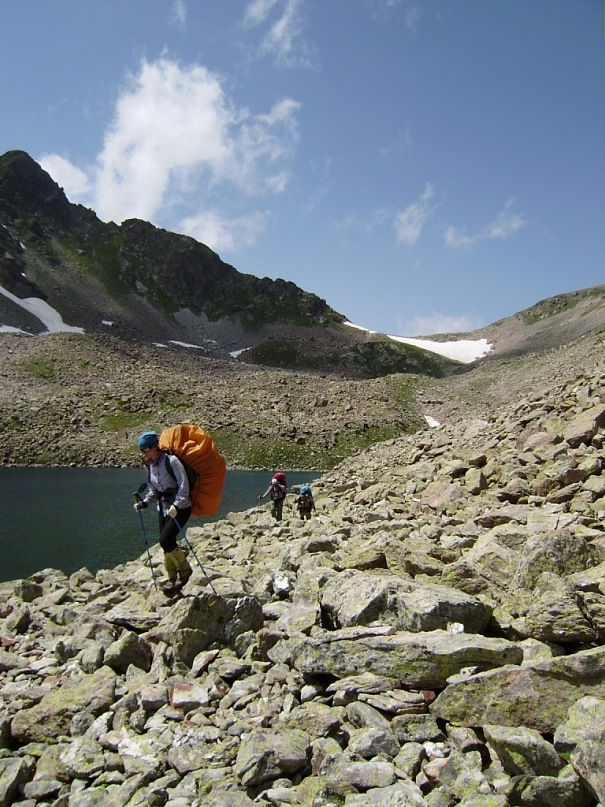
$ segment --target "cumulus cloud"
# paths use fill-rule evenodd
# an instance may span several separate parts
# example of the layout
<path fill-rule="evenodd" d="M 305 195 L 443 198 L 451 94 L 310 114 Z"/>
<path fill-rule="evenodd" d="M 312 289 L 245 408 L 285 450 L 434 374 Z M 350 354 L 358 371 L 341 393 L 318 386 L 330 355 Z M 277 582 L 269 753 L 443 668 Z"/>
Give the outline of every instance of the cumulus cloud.
<path fill-rule="evenodd" d="M 302 38 L 304 24 L 302 12 L 303 0 L 252 0 L 246 8 L 244 22 L 249 27 L 268 25 L 268 31 L 264 34 L 259 49 L 259 54 L 263 56 L 269 55 L 274 57 L 278 65 L 282 67 L 309 66 L 310 62 L 308 45 Z"/>
<path fill-rule="evenodd" d="M 494 219 L 484 227 L 470 235 L 452 226 L 446 228 L 444 236 L 446 245 L 453 248 L 461 248 L 468 247 L 482 240 L 503 239 L 508 238 L 527 225 L 527 221 L 512 209 L 514 205 L 514 199 L 510 199 L 496 215 Z"/>
<path fill-rule="evenodd" d="M 88 175 L 58 155 L 45 155 L 44 159 L 53 178 L 64 185 L 70 199 L 89 203 L 102 219 L 118 221 L 135 217 L 155 222 L 166 214 L 166 208 L 187 200 L 190 205 L 203 195 L 206 208 L 214 193 L 228 189 L 237 191 L 238 197 L 282 193 L 289 180 L 287 161 L 292 156 L 298 140 L 297 115 L 301 104 L 289 98 L 281 99 L 267 112 L 253 114 L 248 108 L 238 108 L 227 95 L 220 77 L 199 64 L 185 65 L 165 57 L 152 62 L 143 60 L 137 73 L 129 76 L 117 100 L 112 121 L 105 133 L 103 147 Z M 243 228 L 248 233 L 255 228 Z"/>
<path fill-rule="evenodd" d="M 197 215 L 183 219 L 179 226 L 179 231 L 209 246 L 217 252 L 234 252 L 243 247 L 249 246 L 255 243 L 259 234 L 265 229 L 268 215 L 257 211 L 230 219 L 225 218 L 217 209 L 205 211 L 200 211 Z"/>
<path fill-rule="evenodd" d="M 40 165 L 64 190 L 70 200 L 77 202 L 85 200 L 90 192 L 91 188 L 91 184 L 89 178 L 86 173 L 71 163 L 68 159 L 56 154 L 43 154 L 37 159 Z"/>
<path fill-rule="evenodd" d="M 427 183 L 423 192 L 419 199 L 395 215 L 394 224 L 397 242 L 410 245 L 414 245 L 420 237 L 425 224 L 428 219 L 434 210 L 433 198 L 435 194 L 431 184 Z"/>
<path fill-rule="evenodd" d="M 432 313 L 431 315 L 425 316 L 416 316 L 401 322 L 398 326 L 400 333 L 411 336 L 451 333 L 463 333 L 474 330 L 483 324 L 475 318 L 465 315 L 452 315 L 437 313 Z"/>
<path fill-rule="evenodd" d="M 250 25 L 255 25 L 263 23 L 275 5 L 277 4 L 278 0 L 252 0 L 247 7 L 245 14 L 245 22 Z"/>

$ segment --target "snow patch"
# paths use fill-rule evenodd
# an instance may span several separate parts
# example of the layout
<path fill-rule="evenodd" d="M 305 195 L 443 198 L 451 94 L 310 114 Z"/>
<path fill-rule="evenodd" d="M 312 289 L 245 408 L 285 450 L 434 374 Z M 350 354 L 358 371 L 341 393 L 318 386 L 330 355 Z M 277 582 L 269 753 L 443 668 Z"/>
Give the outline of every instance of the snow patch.
<path fill-rule="evenodd" d="M 425 415 L 424 417 L 429 427 L 434 428 L 440 427 L 441 423 L 437 420 L 429 415 Z"/>
<path fill-rule="evenodd" d="M 170 343 L 179 346 L 198 349 L 202 350 L 203 348 L 204 347 L 198 345 L 186 343 L 174 340 L 169 340 Z"/>
<path fill-rule="evenodd" d="M 0 292 L 5 296 L 41 321 L 46 328 L 48 333 L 65 332 L 84 333 L 84 329 L 80 327 L 70 326 L 64 323 L 60 314 L 46 302 L 39 298 L 32 297 L 23 299 L 19 298 L 0 286 Z"/>
<path fill-rule="evenodd" d="M 488 354 L 494 346 L 485 339 L 473 340 L 459 340 L 444 342 L 391 335 L 386 334 L 388 338 L 398 342 L 409 344 L 463 363 L 470 363 Z M 347 321 L 344 324 L 350 327 L 372 334 L 379 333 Z"/>

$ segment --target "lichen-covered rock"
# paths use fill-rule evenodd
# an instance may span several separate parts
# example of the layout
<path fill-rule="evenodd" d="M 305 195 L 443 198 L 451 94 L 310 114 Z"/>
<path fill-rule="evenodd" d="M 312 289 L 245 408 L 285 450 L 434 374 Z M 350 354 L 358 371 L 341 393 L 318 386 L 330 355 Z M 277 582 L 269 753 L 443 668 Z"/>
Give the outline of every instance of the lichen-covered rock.
<path fill-rule="evenodd" d="M 11 735 L 18 743 L 35 742 L 44 742 L 68 733 L 71 720 L 74 714 L 85 709 L 96 715 L 106 711 L 114 702 L 116 679 L 115 673 L 109 667 L 103 667 L 92 675 L 80 675 L 68 680 L 62 685 L 50 690 L 34 707 L 17 712 L 11 723 Z"/>
<path fill-rule="evenodd" d="M 291 775 L 307 766 L 310 747 L 310 737 L 304 732 L 297 729 L 270 731 L 262 729 L 255 729 L 243 738 L 235 762 L 234 770 L 244 786 L 248 787 L 272 780 L 284 775 Z"/>
<path fill-rule="evenodd" d="M 330 675 L 340 677 L 357 674 L 369 670 L 381 675 L 393 676 L 410 688 L 427 689 L 445 686 L 448 678 L 466 667 L 473 666 L 485 669 L 507 663 L 521 663 L 522 651 L 516 644 L 500 639 L 487 638 L 476 634 L 453 634 L 440 630 L 418 633 L 396 633 L 384 636 L 363 635 L 363 629 L 343 629 L 306 639 L 294 639 L 289 642 L 290 657 L 294 667 L 305 675 Z"/>
<path fill-rule="evenodd" d="M 566 720 L 568 709 L 582 696 L 589 693 L 598 698 L 605 698 L 605 647 L 599 646 L 573 655 L 556 657 L 552 660 L 532 663 L 519 667 L 508 665 L 471 676 L 465 680 L 453 683 L 444 689 L 430 707 L 431 712 L 436 716 L 449 722 L 470 726 L 489 724 L 508 726 L 522 725 L 540 732 L 554 732 L 558 726 Z"/>
<path fill-rule="evenodd" d="M 566 721 L 558 726 L 554 735 L 554 746 L 558 753 L 569 761 L 588 789 L 600 803 L 605 803 L 605 698 L 596 698 L 592 696 L 586 696 L 579 699 L 570 707 Z"/>

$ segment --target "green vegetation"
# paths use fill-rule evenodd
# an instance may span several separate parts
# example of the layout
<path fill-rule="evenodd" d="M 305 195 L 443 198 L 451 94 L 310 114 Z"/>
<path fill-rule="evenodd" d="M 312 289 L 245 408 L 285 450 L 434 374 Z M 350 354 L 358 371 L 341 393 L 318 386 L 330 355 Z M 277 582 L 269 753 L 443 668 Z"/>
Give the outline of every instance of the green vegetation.
<path fill-rule="evenodd" d="M 194 393 L 185 393 L 172 387 L 153 389 L 152 391 L 156 405 L 170 410 L 185 411 L 191 408 L 195 399 Z M 185 420 L 187 418 L 179 418 Z"/>
<path fill-rule="evenodd" d="M 23 361 L 21 365 L 25 371 L 35 378 L 42 380 L 53 380 L 55 376 L 55 359 L 44 357 L 37 357 Z"/>
<path fill-rule="evenodd" d="M 394 373 L 411 373 L 436 377 L 442 377 L 449 371 L 457 367 L 457 363 L 429 353 L 414 346 L 396 343 L 385 340 L 376 340 L 349 345 L 345 344 L 341 349 L 333 350 L 322 349 L 320 342 L 271 339 L 259 344 L 246 352 L 246 360 L 253 363 L 293 370 L 303 370 L 337 372 L 362 378 L 371 378 Z"/>
<path fill-rule="evenodd" d="M 385 378 L 389 397 L 400 407 L 404 410 L 412 413 L 414 409 L 414 396 L 418 386 L 418 381 L 413 376 L 401 374 L 390 376 Z"/>
<path fill-rule="evenodd" d="M 0 421 L 0 432 L 16 431 L 23 428 L 23 424 L 20 419 L 17 415 L 11 414 L 9 417 L 2 421 Z"/>
<path fill-rule="evenodd" d="M 535 305 L 519 313 L 525 325 L 530 325 L 542 320 L 556 315 L 573 308 L 582 301 L 590 297 L 605 296 L 605 286 L 599 286 L 591 288 L 555 296 L 539 302 Z"/>
<path fill-rule="evenodd" d="M 267 469 L 294 469 L 327 470 L 332 468 L 345 458 L 378 442 L 404 435 L 408 431 L 391 425 L 370 427 L 364 430 L 341 431 L 330 446 L 308 438 L 303 443 L 280 436 L 276 437 L 245 436 L 233 429 L 226 428 L 215 431 L 213 436 L 216 446 L 227 459 L 229 465 L 248 468 Z"/>
<path fill-rule="evenodd" d="M 98 241 L 93 248 L 93 262 L 97 269 L 98 274 L 106 288 L 114 297 L 119 298 L 129 291 L 121 276 L 121 264 L 119 254 L 121 245 L 119 236 L 114 235 L 103 241 Z"/>
<path fill-rule="evenodd" d="M 55 247 L 58 252 L 62 253 L 62 257 L 76 266 L 84 272 L 93 276 L 95 267 L 90 254 L 84 250 L 72 235 L 62 235 L 60 239 L 55 239 Z"/>
<path fill-rule="evenodd" d="M 151 414 L 147 412 L 137 412 L 115 411 L 107 415 L 102 420 L 102 425 L 107 429 L 111 431 L 118 431 L 125 428 L 133 428 L 138 426 L 142 426 L 149 421 Z"/>

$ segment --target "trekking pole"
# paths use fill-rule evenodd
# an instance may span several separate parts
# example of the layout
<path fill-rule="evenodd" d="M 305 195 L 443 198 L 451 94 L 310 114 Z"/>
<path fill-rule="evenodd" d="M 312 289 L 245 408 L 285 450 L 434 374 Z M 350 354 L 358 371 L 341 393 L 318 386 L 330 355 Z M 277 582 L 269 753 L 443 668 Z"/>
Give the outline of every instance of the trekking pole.
<path fill-rule="evenodd" d="M 200 568 L 207 580 L 214 593 L 218 596 L 218 593 L 214 587 L 211 580 L 209 576 L 202 565 L 197 555 L 184 530 L 183 530 L 176 517 L 173 520 L 176 525 L 179 532 L 183 537 L 188 547 L 191 551 L 194 557 Z"/>
<path fill-rule="evenodd" d="M 141 530 L 143 535 L 148 557 L 150 567 L 154 584 L 157 592 L 158 587 L 152 563 L 151 555 L 148 541 L 142 515 L 140 508 L 137 508 Z M 136 491 L 133 495 L 136 503 L 141 501 L 141 497 L 139 491 Z"/>
<path fill-rule="evenodd" d="M 218 596 L 218 593 L 214 587 L 212 582 L 208 574 L 205 570 L 200 561 L 192 545 L 186 535 L 185 531 L 181 527 L 177 519 L 175 517 L 174 521 L 179 531 L 187 544 L 200 568 L 207 580 L 214 593 Z"/>

